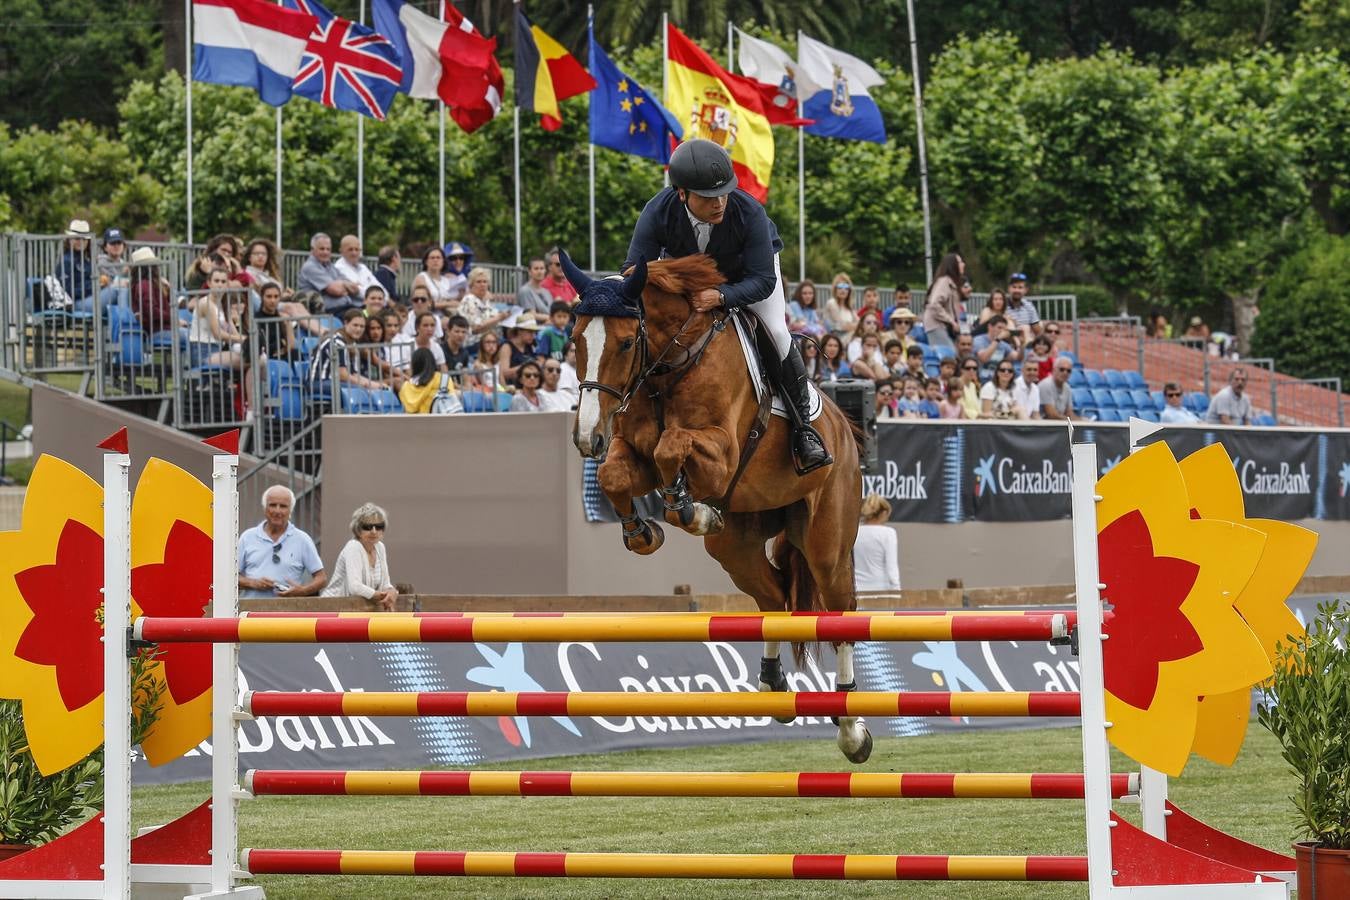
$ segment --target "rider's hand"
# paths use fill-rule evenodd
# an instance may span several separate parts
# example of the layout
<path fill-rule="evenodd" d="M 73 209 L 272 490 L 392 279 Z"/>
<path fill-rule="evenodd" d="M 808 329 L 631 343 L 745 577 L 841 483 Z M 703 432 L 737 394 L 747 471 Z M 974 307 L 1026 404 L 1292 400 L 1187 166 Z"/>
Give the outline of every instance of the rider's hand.
<path fill-rule="evenodd" d="M 708 312 L 721 306 L 722 304 L 722 298 L 721 294 L 717 289 L 709 288 L 701 291 L 694 295 L 691 301 L 691 305 L 694 310 L 698 312 Z"/>

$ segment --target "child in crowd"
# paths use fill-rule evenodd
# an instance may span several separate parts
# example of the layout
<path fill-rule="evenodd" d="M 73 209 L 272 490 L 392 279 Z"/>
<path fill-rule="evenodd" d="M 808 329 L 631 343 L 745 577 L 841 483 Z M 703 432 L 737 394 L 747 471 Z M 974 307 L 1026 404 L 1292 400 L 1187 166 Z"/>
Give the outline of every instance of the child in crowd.
<path fill-rule="evenodd" d="M 570 339 L 572 316 L 570 303 L 554 300 L 549 309 L 549 324 L 542 328 L 537 338 L 534 351 L 537 356 L 550 358 L 561 361 L 563 359 L 564 349 Z"/>
<path fill-rule="evenodd" d="M 964 390 L 962 383 L 957 379 L 950 379 L 945 384 L 945 398 L 939 404 L 939 417 L 943 419 L 965 419 L 965 409 L 962 401 Z"/>
<path fill-rule="evenodd" d="M 941 417 L 940 406 L 943 399 L 942 388 L 942 382 L 937 378 L 929 378 L 925 383 L 924 389 L 925 397 L 921 404 L 921 408 L 926 418 L 935 419 Z"/>
<path fill-rule="evenodd" d="M 915 379 L 906 377 L 901 384 L 901 395 L 897 405 L 897 411 L 902 419 L 919 419 L 928 417 L 923 407 L 923 400 L 921 396 L 918 383 Z"/>
<path fill-rule="evenodd" d="M 904 353 L 905 349 L 903 344 L 899 340 L 891 339 L 886 342 L 884 349 L 885 369 L 889 375 L 898 376 L 903 376 L 907 370 Z"/>
<path fill-rule="evenodd" d="M 1029 353 L 1030 358 L 1035 359 L 1038 364 L 1038 369 L 1041 381 L 1050 376 L 1054 362 L 1054 357 L 1051 340 L 1047 337 L 1040 335 L 1033 340 Z"/>

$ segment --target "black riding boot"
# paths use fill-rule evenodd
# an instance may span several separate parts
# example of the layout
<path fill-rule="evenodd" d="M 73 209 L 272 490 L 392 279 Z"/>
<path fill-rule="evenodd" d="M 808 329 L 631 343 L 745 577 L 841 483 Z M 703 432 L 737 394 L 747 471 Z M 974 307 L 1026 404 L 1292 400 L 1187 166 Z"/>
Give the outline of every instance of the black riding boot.
<path fill-rule="evenodd" d="M 776 372 L 771 372 L 784 399 L 792 425 L 792 448 L 794 465 L 799 475 L 803 475 L 834 462 L 833 458 L 826 448 L 820 435 L 810 424 L 810 396 L 804 362 L 795 341 L 785 358 L 778 364 Z"/>

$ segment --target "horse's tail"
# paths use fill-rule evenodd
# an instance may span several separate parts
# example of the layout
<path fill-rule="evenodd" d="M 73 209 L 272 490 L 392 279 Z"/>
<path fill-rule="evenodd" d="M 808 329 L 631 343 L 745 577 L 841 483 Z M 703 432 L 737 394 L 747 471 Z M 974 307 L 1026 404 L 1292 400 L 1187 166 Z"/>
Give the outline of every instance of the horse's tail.
<path fill-rule="evenodd" d="M 805 557 L 800 550 L 787 539 L 786 534 L 781 533 L 776 537 L 773 547 L 773 561 L 783 579 L 787 597 L 787 608 L 789 612 L 823 611 L 824 607 L 819 589 Z M 795 641 L 792 645 L 794 659 L 800 669 L 806 657 L 806 644 Z"/>

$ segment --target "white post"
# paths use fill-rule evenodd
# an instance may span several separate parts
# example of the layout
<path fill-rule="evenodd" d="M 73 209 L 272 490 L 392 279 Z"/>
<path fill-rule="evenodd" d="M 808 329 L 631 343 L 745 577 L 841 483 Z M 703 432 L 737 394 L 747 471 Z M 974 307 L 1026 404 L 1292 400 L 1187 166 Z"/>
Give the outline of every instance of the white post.
<path fill-rule="evenodd" d="M 926 284 L 931 284 L 933 279 L 933 254 L 925 135 L 914 7 L 913 0 L 907 0 L 907 17 L 909 32 L 916 121 L 919 173 L 920 177 L 925 255 Z"/>
<path fill-rule="evenodd" d="M 447 108 L 443 99 L 439 104 L 438 124 L 439 128 L 438 151 L 439 186 L 438 227 L 438 244 L 444 248 L 446 241 L 446 232 L 445 228 L 446 218 L 446 182 L 445 139 Z M 442 0 L 440 7 L 439 18 L 444 22 L 446 2 Z"/>
<path fill-rule="evenodd" d="M 522 266 L 521 209 L 521 175 L 520 152 L 520 108 L 517 104 L 513 109 L 513 148 L 514 188 L 515 248 L 515 264 L 518 270 Z"/>
<path fill-rule="evenodd" d="M 127 639 L 130 622 L 130 500 L 129 479 L 130 457 L 126 453 L 108 452 L 103 459 L 104 511 L 104 647 L 104 727 L 105 731 L 103 837 L 103 897 L 114 900 L 130 895 L 131 684 L 127 653 Z"/>
<path fill-rule="evenodd" d="M 211 884 L 213 893 L 227 893 L 232 891 L 237 859 L 237 802 L 234 798 L 238 777 L 238 747 L 234 716 L 236 708 L 238 644 L 218 643 L 212 647 L 213 677 L 212 727 L 212 841 Z M 213 456 L 212 491 L 212 617 L 217 618 L 236 617 L 238 613 L 238 580 L 236 531 L 238 520 L 237 480 L 239 457 L 230 453 Z"/>
<path fill-rule="evenodd" d="M 192 0 L 184 0 L 185 13 L 184 26 L 185 48 L 185 112 L 186 126 L 185 130 L 186 168 L 186 242 L 190 245 L 193 241 L 193 145 L 192 112 L 192 81 L 193 51 Z"/>
<path fill-rule="evenodd" d="M 1074 444 L 1072 448 L 1072 525 L 1080 668 L 1081 736 L 1083 753 L 1089 894 L 1092 898 L 1106 897 L 1112 889 L 1110 759 L 1107 741 L 1104 703 L 1103 642 L 1097 543 L 1096 444 Z"/>
<path fill-rule="evenodd" d="M 727 23 L 727 72 L 734 72 L 734 27 L 729 17 Z"/>
<path fill-rule="evenodd" d="M 588 143 L 589 206 L 589 244 L 590 248 L 589 267 L 592 273 L 596 271 L 596 260 L 597 256 L 596 235 L 595 172 L 595 147 L 594 143 Z"/>

